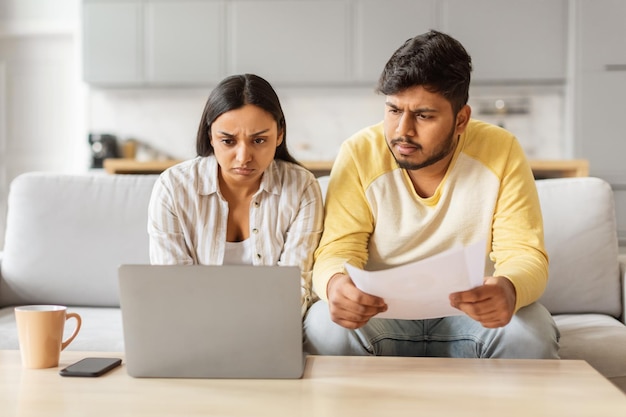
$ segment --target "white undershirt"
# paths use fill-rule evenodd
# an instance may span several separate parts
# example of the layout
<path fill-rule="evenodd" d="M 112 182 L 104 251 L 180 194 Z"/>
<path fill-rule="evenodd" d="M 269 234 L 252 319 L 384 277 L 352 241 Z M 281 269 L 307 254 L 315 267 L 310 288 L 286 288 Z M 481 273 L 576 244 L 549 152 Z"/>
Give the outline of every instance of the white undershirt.
<path fill-rule="evenodd" d="M 249 238 L 245 240 L 240 242 L 226 242 L 224 252 L 224 256 L 223 265 L 253 265 L 253 255 L 252 240 Z"/>

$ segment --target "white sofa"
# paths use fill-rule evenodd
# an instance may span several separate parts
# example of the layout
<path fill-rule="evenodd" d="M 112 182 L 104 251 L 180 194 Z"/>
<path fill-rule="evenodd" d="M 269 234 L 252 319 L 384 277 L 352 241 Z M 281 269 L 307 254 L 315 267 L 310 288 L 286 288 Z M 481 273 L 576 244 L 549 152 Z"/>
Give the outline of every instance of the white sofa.
<path fill-rule="evenodd" d="M 18 349 L 13 306 L 27 304 L 62 304 L 83 315 L 83 328 L 68 350 L 124 351 L 117 287 L 117 266 L 124 263 L 148 263 L 147 206 L 155 175 L 69 175 L 49 173 L 28 173 L 15 178 L 10 187 L 5 245 L 0 268 L 0 349 Z M 544 217 L 546 246 L 551 259 L 549 284 L 542 301 L 553 314 L 561 332 L 561 358 L 566 359 L 585 359 L 626 393 L 626 327 L 624 323 L 624 271 L 620 270 L 612 189 L 599 178 L 544 179 L 537 182 Z M 324 190 L 328 178 L 320 178 Z"/>

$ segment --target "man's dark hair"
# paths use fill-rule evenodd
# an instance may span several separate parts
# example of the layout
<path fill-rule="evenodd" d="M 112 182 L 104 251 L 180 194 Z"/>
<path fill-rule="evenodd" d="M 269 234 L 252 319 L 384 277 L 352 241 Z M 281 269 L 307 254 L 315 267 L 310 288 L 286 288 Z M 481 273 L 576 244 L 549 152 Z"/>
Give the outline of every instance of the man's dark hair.
<path fill-rule="evenodd" d="M 385 95 L 393 95 L 415 86 L 422 86 L 430 92 L 442 94 L 451 104 L 455 114 L 467 103 L 469 96 L 470 75 L 472 68 L 471 58 L 459 41 L 446 34 L 432 30 L 408 40 L 400 47 L 394 53 L 386 64 L 380 77 L 376 91 Z"/>
<path fill-rule="evenodd" d="M 214 149 L 211 143 L 211 125 L 222 114 L 242 107 L 248 103 L 259 107 L 272 115 L 278 126 L 278 132 L 283 134 L 282 143 L 277 147 L 274 159 L 278 159 L 299 164 L 293 156 L 291 156 L 287 148 L 286 137 L 286 122 L 278 96 L 268 81 L 254 74 L 243 74 L 229 76 L 223 80 L 213 89 L 208 98 L 202 115 L 197 134 L 196 147 L 198 156 L 208 156 L 214 154 Z"/>

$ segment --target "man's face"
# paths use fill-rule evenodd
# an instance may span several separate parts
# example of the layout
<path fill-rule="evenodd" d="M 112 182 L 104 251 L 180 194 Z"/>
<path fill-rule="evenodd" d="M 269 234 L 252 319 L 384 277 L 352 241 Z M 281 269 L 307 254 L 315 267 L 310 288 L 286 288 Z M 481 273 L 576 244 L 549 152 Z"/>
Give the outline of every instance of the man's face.
<path fill-rule="evenodd" d="M 451 104 L 441 94 L 429 92 L 423 86 L 415 86 L 394 95 L 386 96 L 384 123 L 385 136 L 389 147 L 400 167 L 409 170 L 416 170 L 430 166 L 442 161 L 447 164 L 455 149 L 458 135 L 462 133 L 469 117 L 469 107 L 465 106 L 459 113 L 457 117 L 453 112 Z"/>

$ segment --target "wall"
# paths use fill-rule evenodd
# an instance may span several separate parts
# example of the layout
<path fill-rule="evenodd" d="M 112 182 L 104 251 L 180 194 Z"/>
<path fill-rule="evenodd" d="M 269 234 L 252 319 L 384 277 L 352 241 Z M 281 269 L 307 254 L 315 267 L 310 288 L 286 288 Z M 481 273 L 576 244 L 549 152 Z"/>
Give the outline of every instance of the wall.
<path fill-rule="evenodd" d="M 210 90 L 90 90 L 87 101 L 88 126 L 94 133 L 114 133 L 120 140 L 133 139 L 149 144 L 165 155 L 181 159 L 195 157 L 195 137 L 203 107 Z M 382 121 L 384 100 L 370 88 L 311 89 L 284 88 L 277 89 L 287 121 L 289 146 L 295 156 L 302 160 L 333 160 L 341 142 L 362 127 Z M 529 157 L 539 159 L 557 159 L 567 157 L 567 149 L 563 135 L 564 98 L 561 87 L 483 87 L 472 88 L 470 103 L 475 118 L 502 125 L 517 135 Z M 487 103 L 492 103 L 499 99 L 509 102 L 525 101 L 527 113 L 498 115 L 480 113 Z"/>
<path fill-rule="evenodd" d="M 86 170 L 87 145 L 82 146 L 84 132 L 83 99 L 84 87 L 80 81 L 78 46 L 78 14 L 79 0 L 0 0 L 0 250 L 3 246 L 6 211 L 6 198 L 10 181 L 22 172 L 39 170 L 74 171 Z"/>

